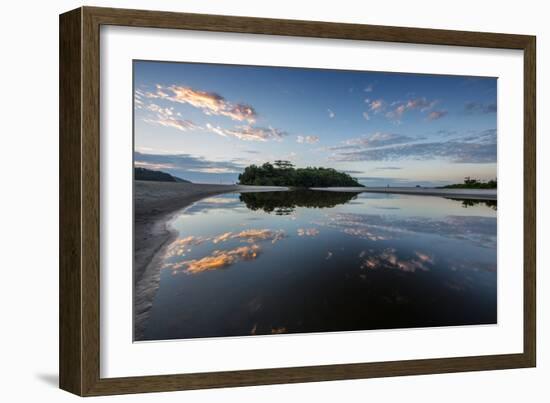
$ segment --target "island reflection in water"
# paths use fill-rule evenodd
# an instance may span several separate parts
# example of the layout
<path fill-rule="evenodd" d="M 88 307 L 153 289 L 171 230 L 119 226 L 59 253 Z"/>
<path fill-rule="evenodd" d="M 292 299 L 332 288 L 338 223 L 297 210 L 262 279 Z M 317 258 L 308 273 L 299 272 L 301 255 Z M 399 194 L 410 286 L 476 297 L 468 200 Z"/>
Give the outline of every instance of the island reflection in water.
<path fill-rule="evenodd" d="M 155 340 L 234 336 L 486 324 L 495 324 L 497 319 L 496 268 L 496 203 L 470 203 L 438 197 L 363 193 L 359 194 L 310 191 L 282 192 L 229 194 L 204 199 L 181 212 L 170 224 L 178 231 L 178 237 L 168 248 L 160 264 L 161 275 L 160 282 L 141 340 Z"/>

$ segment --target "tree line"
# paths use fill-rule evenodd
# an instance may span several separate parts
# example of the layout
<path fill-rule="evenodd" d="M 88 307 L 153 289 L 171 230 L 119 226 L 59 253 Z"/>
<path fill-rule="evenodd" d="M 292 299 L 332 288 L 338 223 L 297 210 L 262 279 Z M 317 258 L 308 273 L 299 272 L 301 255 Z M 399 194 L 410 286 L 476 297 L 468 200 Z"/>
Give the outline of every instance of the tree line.
<path fill-rule="evenodd" d="M 456 188 L 477 189 L 497 189 L 497 179 L 486 181 L 481 181 L 477 179 L 474 179 L 469 176 L 464 178 L 464 182 L 459 184 L 455 184 L 444 186 L 442 188 Z"/>

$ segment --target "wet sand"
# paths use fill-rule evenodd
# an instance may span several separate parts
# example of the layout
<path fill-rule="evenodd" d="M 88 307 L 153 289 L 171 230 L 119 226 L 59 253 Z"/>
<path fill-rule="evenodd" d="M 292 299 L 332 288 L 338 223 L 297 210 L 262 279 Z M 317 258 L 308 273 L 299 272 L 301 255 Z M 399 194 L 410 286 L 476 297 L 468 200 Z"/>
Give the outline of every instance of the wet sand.
<path fill-rule="evenodd" d="M 139 334 L 142 330 L 160 280 L 160 271 L 157 264 L 163 249 L 169 245 L 175 238 L 176 234 L 168 228 L 167 223 L 174 215 L 182 209 L 203 198 L 225 193 L 237 192 L 283 191 L 289 188 L 282 187 L 201 184 L 143 181 L 134 181 L 134 265 L 133 269 L 134 293 L 134 334 Z"/>

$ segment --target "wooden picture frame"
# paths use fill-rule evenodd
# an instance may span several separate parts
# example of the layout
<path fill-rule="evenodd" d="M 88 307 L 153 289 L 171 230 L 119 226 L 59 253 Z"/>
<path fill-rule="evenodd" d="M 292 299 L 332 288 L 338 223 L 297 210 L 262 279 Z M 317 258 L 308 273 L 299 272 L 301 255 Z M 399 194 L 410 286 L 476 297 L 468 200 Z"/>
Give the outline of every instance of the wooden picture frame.
<path fill-rule="evenodd" d="M 83 7 L 60 15 L 60 346 L 60 388 L 78 395 L 87 396 L 287 383 L 320 381 L 532 367 L 536 364 L 535 266 L 536 262 L 536 149 L 535 145 L 536 81 L 535 74 L 536 48 L 534 36 L 348 24 L 134 10 Z M 301 367 L 116 378 L 100 378 L 100 285 L 99 270 L 100 226 L 99 115 L 100 29 L 102 25 L 161 28 L 343 39 L 524 50 L 524 304 L 523 353 L 513 354 Z"/>

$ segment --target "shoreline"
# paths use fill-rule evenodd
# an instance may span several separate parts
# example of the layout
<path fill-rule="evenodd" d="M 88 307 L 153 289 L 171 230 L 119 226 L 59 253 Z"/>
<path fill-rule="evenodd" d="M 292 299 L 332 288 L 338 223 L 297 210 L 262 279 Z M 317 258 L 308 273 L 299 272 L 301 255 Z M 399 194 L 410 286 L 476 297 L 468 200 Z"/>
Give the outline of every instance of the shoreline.
<path fill-rule="evenodd" d="M 158 250 L 164 241 L 158 241 L 156 246 L 150 245 L 151 235 L 162 237 L 163 233 L 168 232 L 165 226 L 173 214 L 199 200 L 216 195 L 235 192 L 256 192 L 285 191 L 290 189 L 286 187 L 276 187 L 233 185 L 222 185 L 200 184 L 165 182 L 141 181 L 135 181 L 134 188 L 134 247 L 136 255 L 135 260 L 136 269 L 135 273 L 138 281 L 144 271 L 145 267 L 142 260 L 151 254 L 147 249 Z M 158 228 L 152 228 L 161 221 L 165 221 L 164 225 Z"/>
<path fill-rule="evenodd" d="M 437 196 L 456 199 L 471 200 L 497 200 L 497 189 L 475 189 L 453 188 L 433 188 L 389 187 L 323 187 L 325 188 L 318 187 L 309 189 L 312 189 L 310 190 L 340 192 L 356 192 L 402 194 L 432 196 Z"/>
<path fill-rule="evenodd" d="M 134 340 L 142 332 L 157 289 L 160 281 L 160 272 L 158 264 L 163 252 L 177 237 L 177 233 L 168 227 L 168 223 L 173 216 L 183 209 L 202 199 L 221 194 L 237 192 L 254 192 L 287 191 L 289 187 L 278 187 L 184 183 L 172 182 L 134 181 L 134 196 L 133 247 L 134 251 L 133 264 L 133 280 Z"/>

